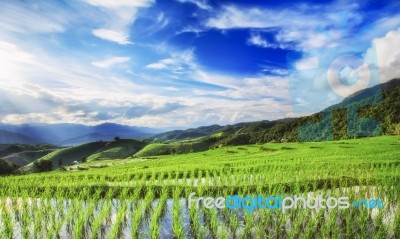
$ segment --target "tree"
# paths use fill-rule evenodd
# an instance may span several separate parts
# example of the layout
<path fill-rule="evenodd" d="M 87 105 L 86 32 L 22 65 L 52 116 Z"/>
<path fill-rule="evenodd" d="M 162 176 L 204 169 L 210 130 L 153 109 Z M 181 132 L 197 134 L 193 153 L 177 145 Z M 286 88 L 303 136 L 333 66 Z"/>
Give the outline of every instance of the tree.
<path fill-rule="evenodd" d="M 58 166 L 61 167 L 62 165 L 62 158 L 59 158 L 58 161 Z"/>
<path fill-rule="evenodd" d="M 16 169 L 15 166 L 16 165 L 11 164 L 6 161 L 2 159 L 0 159 L 0 174 L 3 175 L 10 174 Z"/>
<path fill-rule="evenodd" d="M 120 138 L 121 137 L 117 136 L 115 137 L 114 138 L 115 142 L 116 141 L 120 140 Z"/>
<path fill-rule="evenodd" d="M 52 161 L 48 160 L 36 160 L 34 163 L 35 166 L 39 172 L 44 172 L 53 170 L 52 169 Z"/>
<path fill-rule="evenodd" d="M 398 124 L 396 124 L 394 128 L 394 134 L 399 135 L 400 135 L 400 123 Z"/>

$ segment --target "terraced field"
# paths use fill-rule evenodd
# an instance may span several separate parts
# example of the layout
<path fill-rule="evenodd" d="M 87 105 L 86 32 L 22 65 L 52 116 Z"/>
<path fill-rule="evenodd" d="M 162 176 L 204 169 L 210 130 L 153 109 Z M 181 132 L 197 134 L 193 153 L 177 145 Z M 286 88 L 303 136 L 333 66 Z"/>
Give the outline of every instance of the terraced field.
<path fill-rule="evenodd" d="M 161 156 L 140 156 L 121 160 L 103 161 L 95 160 L 78 165 L 85 170 L 59 171 L 0 178 L 1 213 L 0 228 L 0 238 L 195 238 L 398 238 L 400 234 L 400 138 L 396 136 L 379 137 L 327 142 L 287 143 L 224 147 L 202 152 Z M 346 195 L 351 202 L 363 199 L 382 199 L 383 209 L 350 207 L 346 209 L 328 208 L 305 209 L 295 208 L 287 210 L 257 209 L 247 215 L 244 208 L 232 210 L 226 207 L 222 209 L 189 206 L 187 202 L 188 194 L 196 192 L 196 197 L 228 197 L 232 195 L 297 196 L 317 195 L 341 197 Z"/>

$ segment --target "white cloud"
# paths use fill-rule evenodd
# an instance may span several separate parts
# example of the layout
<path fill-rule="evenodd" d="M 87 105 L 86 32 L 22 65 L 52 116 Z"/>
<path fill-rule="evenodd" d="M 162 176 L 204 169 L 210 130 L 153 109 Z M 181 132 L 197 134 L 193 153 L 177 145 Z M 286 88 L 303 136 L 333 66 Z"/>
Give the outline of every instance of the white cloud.
<path fill-rule="evenodd" d="M 100 28 L 102 29 L 96 29 L 92 31 L 93 34 L 98 37 L 104 40 L 115 42 L 122 45 L 133 44 L 129 41 L 129 37 L 125 32 L 121 31 L 115 31 L 115 30 Z"/>
<path fill-rule="evenodd" d="M 359 25 L 367 16 L 361 12 L 359 4 L 346 3 L 345 1 L 334 1 L 333 4 L 308 6 L 302 5 L 298 6 L 296 11 L 285 8 L 276 8 L 272 9 L 264 8 L 249 8 L 232 5 L 225 6 L 215 15 L 205 21 L 205 27 L 223 30 L 236 29 L 252 29 L 252 34 L 248 40 L 248 44 L 266 48 L 280 48 L 305 51 L 323 48 L 328 48 L 353 44 L 357 44 L 361 41 L 370 41 L 374 38 L 382 36 L 391 30 L 398 28 L 400 25 L 400 15 L 386 16 L 371 23 L 365 27 L 360 29 Z M 274 39 L 270 41 L 263 37 L 261 33 L 266 33 L 271 35 Z"/>
<path fill-rule="evenodd" d="M 185 3 L 190 3 L 194 4 L 199 8 L 205 10 L 210 10 L 213 8 L 210 5 L 209 6 L 205 0 L 177 0 L 178 2 Z"/>
<path fill-rule="evenodd" d="M 269 43 L 269 42 L 261 37 L 260 34 L 254 34 L 254 32 L 248 40 L 248 44 L 257 46 L 265 48 L 276 48 L 278 47 L 274 44 Z"/>
<path fill-rule="evenodd" d="M 368 41 L 374 38 L 383 37 L 390 31 L 392 30 L 399 29 L 400 27 L 400 14 L 395 15 L 391 16 L 386 16 L 380 19 L 375 22 L 370 26 L 364 29 L 361 33 L 357 35 L 360 39 L 360 40 L 364 40 Z"/>
<path fill-rule="evenodd" d="M 124 45 L 132 43 L 129 41 L 130 32 L 129 26 L 136 20 L 137 11 L 141 8 L 149 7 L 155 2 L 152 0 L 83 0 L 87 3 L 93 6 L 101 8 L 104 13 L 106 13 L 102 18 L 104 22 L 102 27 L 93 30 L 92 33 L 96 36 L 104 40 L 115 42 Z"/>
<path fill-rule="evenodd" d="M 170 58 L 166 58 L 168 59 L 163 59 L 155 63 L 149 64 L 146 67 L 146 68 L 158 70 L 164 70 L 172 68 L 179 69 L 181 69 L 180 65 L 179 67 L 179 63 L 177 60 Z"/>
<path fill-rule="evenodd" d="M 264 28 L 268 27 L 273 26 L 273 23 L 269 23 L 268 18 L 268 14 L 273 12 L 263 11 L 256 8 L 248 9 L 240 9 L 234 6 L 226 6 L 216 17 L 209 19 L 206 23 L 207 26 L 220 29 L 243 28 Z"/>
<path fill-rule="evenodd" d="M 129 57 L 110 57 L 112 58 L 104 59 L 106 60 L 92 62 L 92 66 L 93 65 L 100 68 L 109 68 L 115 65 L 116 64 L 124 63 L 129 61 L 132 59 Z"/>
<path fill-rule="evenodd" d="M 40 7 L 33 2 L 28 2 L 20 3 L 16 1 L 9 1 L 11 2 L 2 1 L 0 9 L 0 27 L 1 31 L 8 31 L 8 32 L 24 34 L 31 33 L 57 33 L 64 32 L 68 23 L 72 21 L 70 14 L 63 9 L 58 7 L 54 2 L 41 2 Z"/>
<path fill-rule="evenodd" d="M 302 70 L 315 69 L 319 67 L 319 58 L 317 57 L 307 57 L 309 58 L 304 58 L 295 63 L 296 70 Z"/>
<path fill-rule="evenodd" d="M 310 7 L 302 6 L 296 11 L 285 9 L 245 8 L 232 5 L 223 7 L 221 11 L 216 16 L 212 17 L 206 21 L 205 25 L 210 28 L 214 28 L 223 30 L 240 28 L 251 29 L 254 31 L 264 31 L 268 30 L 271 33 L 275 34 L 275 40 L 280 44 L 272 44 L 264 39 L 258 34 L 254 34 L 248 39 L 248 43 L 262 47 L 309 49 L 324 47 L 331 47 L 342 38 L 346 37 L 353 27 L 361 21 L 361 16 L 357 13 L 358 5 L 347 4 L 347 5 L 334 4 L 325 7 L 319 6 Z M 346 21 L 346 25 L 342 24 Z M 337 13 L 343 13 L 342 15 Z"/>
<path fill-rule="evenodd" d="M 4 67 L 7 62 L 33 62 L 33 60 L 34 56 L 32 54 L 25 52 L 19 48 L 19 47 L 14 44 L 8 42 L 2 41 L 0 41 L 0 57 L 1 65 Z"/>
<path fill-rule="evenodd" d="M 84 0 L 88 3 L 92 5 L 97 6 L 114 9 L 115 8 L 120 8 L 131 7 L 135 8 L 140 7 L 149 7 L 153 2 L 154 4 L 154 0 Z"/>
<path fill-rule="evenodd" d="M 35 66 L 37 65 L 35 61 L 36 60 L 34 55 L 29 53 L 22 50 L 15 44 L 3 41 L 0 40 L 0 64 L 2 68 L 0 76 L 1 88 L 8 87 L 13 87 L 18 81 L 20 76 L 25 74 L 26 70 L 25 66 Z"/>
<path fill-rule="evenodd" d="M 196 91 L 197 94 L 202 95 L 210 95 L 221 96 L 226 97 L 231 99 L 248 101 L 266 99 L 270 99 L 274 102 L 274 99 L 284 100 L 288 104 L 290 95 L 289 90 L 289 82 L 286 78 L 282 77 L 269 77 L 262 76 L 258 77 L 249 78 L 229 79 L 225 79 L 225 83 L 231 84 L 229 88 L 225 90 L 212 92 L 204 91 Z"/>
<path fill-rule="evenodd" d="M 162 59 L 154 63 L 148 64 L 146 68 L 154 70 L 167 70 L 171 72 L 176 74 L 180 74 L 184 73 L 193 68 L 195 64 L 194 61 L 193 50 L 185 50 L 187 51 L 173 53 L 171 54 L 171 58 Z"/>

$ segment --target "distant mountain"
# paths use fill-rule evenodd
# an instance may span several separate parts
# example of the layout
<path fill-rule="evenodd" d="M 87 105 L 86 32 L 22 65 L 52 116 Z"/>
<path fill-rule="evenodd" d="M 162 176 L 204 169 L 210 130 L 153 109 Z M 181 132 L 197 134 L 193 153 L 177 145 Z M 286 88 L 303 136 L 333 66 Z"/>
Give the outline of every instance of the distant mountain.
<path fill-rule="evenodd" d="M 110 123 L 107 123 L 94 126 L 89 126 L 77 124 L 40 124 L 35 123 L 31 124 L 14 125 L 6 124 L 0 124 L 0 130 L 19 134 L 19 138 L 17 136 L 11 137 L 4 137 L 4 143 L 6 143 L 6 139 L 10 138 L 9 142 L 30 144 L 43 143 L 62 145 L 76 145 L 101 140 L 110 140 L 117 136 L 124 138 L 132 138 L 141 139 L 149 137 L 157 133 L 163 132 L 162 130 L 144 127 L 139 127 L 122 125 Z M 10 140 L 17 137 L 19 140 Z"/>
<path fill-rule="evenodd" d="M 59 145 L 70 146 L 78 145 L 83 144 L 88 142 L 103 141 L 107 141 L 112 139 L 114 137 L 112 136 L 108 136 L 98 133 L 90 133 L 92 134 L 83 135 L 76 137 L 68 139 L 61 141 L 58 143 Z"/>
<path fill-rule="evenodd" d="M 0 144 L 36 144 L 43 143 L 43 141 L 39 139 L 36 139 L 27 135 L 19 133 L 7 131 L 5 130 L 0 130 Z"/>
<path fill-rule="evenodd" d="M 215 135 L 216 137 L 220 137 L 232 134 L 239 133 L 246 133 L 253 132 L 270 128 L 274 125 L 279 122 L 290 120 L 291 119 L 280 119 L 282 120 L 270 121 L 266 120 L 254 122 L 244 122 L 231 125 L 222 126 L 218 125 L 203 126 L 196 128 L 192 128 L 184 130 L 176 130 L 170 131 L 155 135 L 149 138 L 151 141 L 168 142 L 175 142 L 185 140 L 191 140 L 198 139 L 202 137 L 207 137 Z"/>

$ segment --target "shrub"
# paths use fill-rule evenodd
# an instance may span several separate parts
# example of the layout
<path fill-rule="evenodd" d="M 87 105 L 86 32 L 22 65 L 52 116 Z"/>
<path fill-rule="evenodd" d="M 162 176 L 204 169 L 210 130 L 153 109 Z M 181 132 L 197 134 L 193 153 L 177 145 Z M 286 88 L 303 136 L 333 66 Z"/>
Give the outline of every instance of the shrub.
<path fill-rule="evenodd" d="M 48 160 L 38 160 L 34 162 L 34 164 L 38 171 L 41 172 L 51 171 L 53 167 L 52 165 L 52 161 Z"/>
<path fill-rule="evenodd" d="M 15 169 L 15 165 L 11 164 L 7 162 L 2 159 L 0 159 L 0 174 L 4 175 L 5 174 L 11 174 Z"/>

